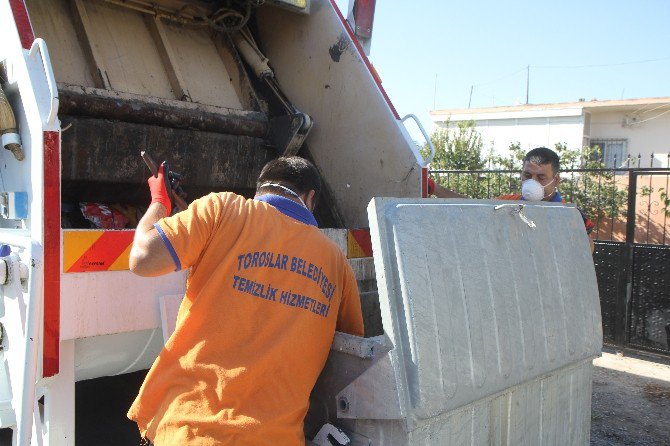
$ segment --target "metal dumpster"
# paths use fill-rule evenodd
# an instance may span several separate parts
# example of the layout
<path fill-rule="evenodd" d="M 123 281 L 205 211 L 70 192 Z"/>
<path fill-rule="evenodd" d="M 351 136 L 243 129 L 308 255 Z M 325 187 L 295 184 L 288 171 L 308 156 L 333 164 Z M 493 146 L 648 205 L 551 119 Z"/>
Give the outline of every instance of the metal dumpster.
<path fill-rule="evenodd" d="M 365 339 L 338 334 L 327 366 L 315 390 L 311 412 L 341 428 L 353 445 L 472 445 L 491 444 L 568 445 L 589 444 L 592 359 L 600 354 L 602 343 L 601 317 L 594 266 L 582 220 L 576 208 L 565 204 L 459 200 L 375 199 L 368 208 L 384 336 Z"/>

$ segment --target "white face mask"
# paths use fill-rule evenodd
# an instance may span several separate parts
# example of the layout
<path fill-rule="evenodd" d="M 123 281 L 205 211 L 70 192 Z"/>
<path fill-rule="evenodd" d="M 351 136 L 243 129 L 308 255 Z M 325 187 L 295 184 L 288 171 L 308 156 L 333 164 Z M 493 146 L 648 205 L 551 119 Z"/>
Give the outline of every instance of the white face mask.
<path fill-rule="evenodd" d="M 522 182 L 522 195 L 525 200 L 530 201 L 540 201 L 547 197 L 551 195 L 551 194 L 544 196 L 544 188 L 554 182 L 553 178 L 547 185 L 543 185 L 537 181 L 533 179 L 528 179 Z"/>
<path fill-rule="evenodd" d="M 280 184 L 268 182 L 263 184 L 259 187 L 259 189 L 270 186 L 273 187 L 279 188 L 283 190 L 290 195 L 291 195 L 297 198 L 303 206 L 309 210 L 309 209 L 303 200 L 300 195 L 291 189 Z"/>

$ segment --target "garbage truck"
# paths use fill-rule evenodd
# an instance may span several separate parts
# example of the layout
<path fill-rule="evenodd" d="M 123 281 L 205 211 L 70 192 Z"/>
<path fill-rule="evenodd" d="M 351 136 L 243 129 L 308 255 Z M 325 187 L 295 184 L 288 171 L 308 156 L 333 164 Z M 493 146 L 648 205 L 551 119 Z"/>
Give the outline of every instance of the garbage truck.
<path fill-rule="evenodd" d="M 326 184 L 315 216 L 324 232 L 345 251 L 357 276 L 366 328 L 362 338 L 336 332 L 327 364 L 313 391 L 304 425 L 306 442 L 319 445 L 502 444 L 587 444 L 589 440 L 592 359 L 600 354 L 602 337 L 597 286 L 587 238 L 577 209 L 565 204 L 426 199 L 428 163 L 403 124 L 413 116 L 399 117 L 361 45 L 371 35 L 375 1 L 352 0 L 346 19 L 333 0 L 0 0 L 0 137 L 0 373 L 0 443 L 13 445 L 134 444 L 140 436 L 125 414 L 146 372 L 173 331 L 188 272 L 177 272 L 158 278 L 139 278 L 128 270 L 128 257 L 137 218 L 149 201 L 146 170 L 138 154 L 145 150 L 158 160 L 168 159 L 182 177 L 187 199 L 226 189 L 251 198 L 261 166 L 277 156 L 299 154 L 313 160 Z"/>

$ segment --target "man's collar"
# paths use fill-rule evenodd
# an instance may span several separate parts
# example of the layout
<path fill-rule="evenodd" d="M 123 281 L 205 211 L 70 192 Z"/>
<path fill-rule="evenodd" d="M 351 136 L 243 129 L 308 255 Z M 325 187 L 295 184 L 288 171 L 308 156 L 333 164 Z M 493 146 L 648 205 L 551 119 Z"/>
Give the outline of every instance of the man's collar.
<path fill-rule="evenodd" d="M 561 191 L 556 190 L 555 195 L 554 193 L 553 197 L 546 201 L 553 202 L 562 202 L 562 198 L 560 192 Z"/>
<path fill-rule="evenodd" d="M 307 208 L 292 200 L 282 196 L 268 193 L 254 198 L 255 200 L 267 203 L 273 206 L 280 212 L 305 224 L 319 227 L 312 213 Z"/>

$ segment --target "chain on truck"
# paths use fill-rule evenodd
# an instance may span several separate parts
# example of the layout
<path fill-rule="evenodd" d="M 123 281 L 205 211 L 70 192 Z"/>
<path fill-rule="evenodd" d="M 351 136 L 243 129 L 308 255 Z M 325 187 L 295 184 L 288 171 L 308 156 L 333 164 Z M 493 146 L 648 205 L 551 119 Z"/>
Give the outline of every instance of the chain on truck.
<path fill-rule="evenodd" d="M 124 417 L 144 375 L 172 332 L 186 282 L 183 271 L 149 280 L 128 272 L 128 257 L 137 219 L 150 200 L 145 184 L 148 173 L 138 154 L 145 150 L 179 170 L 190 199 L 215 191 L 232 191 L 251 198 L 261 166 L 277 156 L 299 154 L 312 160 L 322 173 L 326 189 L 315 213 L 321 227 L 346 253 L 357 276 L 366 328 L 365 338 L 336 333 L 327 365 L 313 392 L 305 426 L 306 442 L 322 445 L 483 444 L 588 444 L 590 419 L 591 359 L 601 351 L 600 314 L 593 268 L 584 233 L 574 231 L 575 210 L 569 206 L 527 205 L 524 214 L 534 227 L 494 203 L 463 200 L 426 200 L 428 165 L 403 124 L 414 115 L 399 118 L 368 59 L 375 0 L 351 0 L 345 17 L 332 0 L 0 0 L 0 132 L 4 149 L 0 153 L 0 440 L 12 445 L 131 444 L 139 441 L 137 428 Z M 511 260 L 535 249 L 530 280 Z M 547 251 L 545 240 L 551 238 L 565 241 Z"/>

